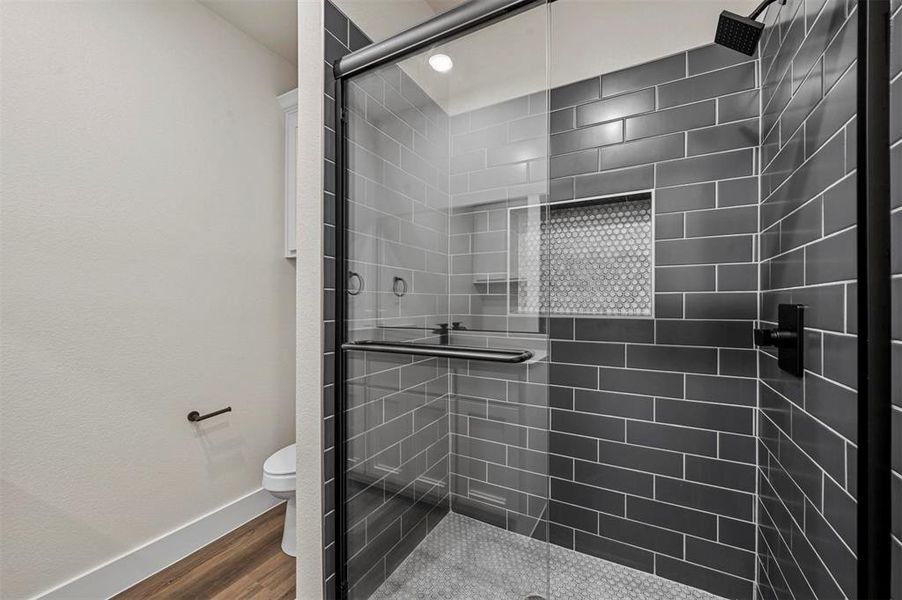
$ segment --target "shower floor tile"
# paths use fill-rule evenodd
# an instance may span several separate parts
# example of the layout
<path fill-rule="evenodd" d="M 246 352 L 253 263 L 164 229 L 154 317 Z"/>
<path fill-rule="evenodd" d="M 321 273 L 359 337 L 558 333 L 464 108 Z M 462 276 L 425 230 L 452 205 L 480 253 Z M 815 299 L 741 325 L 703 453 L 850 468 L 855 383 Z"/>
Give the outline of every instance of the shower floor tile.
<path fill-rule="evenodd" d="M 371 600 L 406 599 L 493 600 L 524 600 L 532 594 L 552 600 L 711 600 L 719 597 L 694 588 L 600 559 L 513 533 L 455 513 L 449 513 L 394 572 L 372 596 Z M 548 558 L 551 562 L 550 587 L 546 579 Z"/>

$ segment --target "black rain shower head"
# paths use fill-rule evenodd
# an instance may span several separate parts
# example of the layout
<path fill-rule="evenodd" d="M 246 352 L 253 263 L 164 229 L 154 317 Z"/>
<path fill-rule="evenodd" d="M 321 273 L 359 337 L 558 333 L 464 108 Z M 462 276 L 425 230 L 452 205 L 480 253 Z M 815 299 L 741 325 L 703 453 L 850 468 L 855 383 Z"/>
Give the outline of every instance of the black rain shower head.
<path fill-rule="evenodd" d="M 754 55 L 765 24 L 756 20 L 766 7 L 778 0 L 764 0 L 753 12 L 748 18 L 726 10 L 722 12 L 719 18 L 715 39 L 715 43 L 745 54 L 749 56 Z M 785 4 L 786 0 L 779 0 L 781 4 Z"/>

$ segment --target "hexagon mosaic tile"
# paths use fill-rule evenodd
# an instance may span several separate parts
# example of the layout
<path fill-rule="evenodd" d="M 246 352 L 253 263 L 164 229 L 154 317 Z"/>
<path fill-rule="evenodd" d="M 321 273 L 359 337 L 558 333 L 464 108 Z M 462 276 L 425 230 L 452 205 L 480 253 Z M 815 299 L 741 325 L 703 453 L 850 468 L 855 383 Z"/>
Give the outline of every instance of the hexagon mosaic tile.
<path fill-rule="evenodd" d="M 712 600 L 718 597 L 697 589 L 587 555 L 536 540 L 454 513 L 449 513 L 370 598 L 374 600 L 417 600 L 436 599 L 459 600 L 524 600 L 532 595 L 552 600 Z"/>
<path fill-rule="evenodd" d="M 539 225 L 535 219 L 518 218 L 511 226 L 517 237 L 517 267 L 520 274 L 516 307 L 522 313 L 580 314 L 622 317 L 652 316 L 653 239 L 651 199 L 641 199 L 552 207 Z"/>

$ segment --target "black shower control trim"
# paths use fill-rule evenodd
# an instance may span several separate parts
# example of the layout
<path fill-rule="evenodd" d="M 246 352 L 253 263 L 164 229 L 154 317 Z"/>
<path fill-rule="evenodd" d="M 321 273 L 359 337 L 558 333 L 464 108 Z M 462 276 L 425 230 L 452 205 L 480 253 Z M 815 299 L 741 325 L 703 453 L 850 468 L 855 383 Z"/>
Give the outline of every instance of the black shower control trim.
<path fill-rule="evenodd" d="M 783 370 L 798 377 L 802 377 L 804 370 L 804 354 L 803 350 L 804 332 L 804 305 L 798 304 L 779 304 L 778 309 L 778 327 L 774 329 L 754 329 L 754 345 L 761 347 L 776 347 L 778 351 L 778 366 Z"/>

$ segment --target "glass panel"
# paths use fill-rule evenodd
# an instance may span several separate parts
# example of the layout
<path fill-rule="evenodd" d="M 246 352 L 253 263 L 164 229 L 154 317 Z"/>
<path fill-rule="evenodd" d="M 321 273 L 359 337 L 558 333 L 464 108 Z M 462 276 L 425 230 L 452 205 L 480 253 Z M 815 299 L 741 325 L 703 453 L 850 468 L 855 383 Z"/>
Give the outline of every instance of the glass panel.
<path fill-rule="evenodd" d="M 537 266 L 528 276 L 509 274 L 508 227 L 510 210 L 539 214 L 548 194 L 548 126 L 546 60 L 547 7 L 542 5 L 415 55 L 351 78 L 344 89 L 348 114 L 347 256 L 348 286 L 346 339 L 351 342 L 412 342 L 438 349 L 480 348 L 525 351 L 522 363 L 355 350 L 346 351 L 346 399 L 347 576 L 350 598 L 430 597 L 523 599 L 532 594 L 548 597 L 548 317 L 538 310 L 528 314 L 516 310 L 517 286 L 528 284 L 543 293 L 540 278 L 545 259 L 541 245 L 531 246 L 522 258 Z"/>

